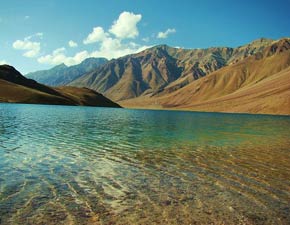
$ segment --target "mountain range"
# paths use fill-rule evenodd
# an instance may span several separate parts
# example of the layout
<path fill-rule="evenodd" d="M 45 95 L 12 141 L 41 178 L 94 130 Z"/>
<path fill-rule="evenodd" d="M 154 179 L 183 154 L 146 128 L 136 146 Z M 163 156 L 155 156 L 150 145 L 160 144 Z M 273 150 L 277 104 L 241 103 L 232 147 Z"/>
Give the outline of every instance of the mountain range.
<path fill-rule="evenodd" d="M 283 114 L 290 114 L 290 99 L 289 94 L 290 86 L 290 38 L 284 38 L 277 40 L 262 38 L 245 45 L 234 48 L 228 47 L 215 47 L 204 49 L 191 49 L 173 48 L 166 45 L 159 45 L 145 50 L 136 54 L 129 55 L 108 61 L 104 59 L 88 59 L 78 65 L 68 67 L 63 64 L 55 67 L 50 70 L 31 73 L 27 76 L 47 84 L 55 86 L 64 85 L 91 89 L 100 93 L 125 107 L 136 108 L 169 109 L 181 109 L 203 111 Z"/>
<path fill-rule="evenodd" d="M 289 39 L 283 39 L 272 43 L 261 51 L 229 65 L 217 70 L 174 91 L 170 90 L 170 86 L 164 88 L 161 92 L 154 94 L 141 96 L 137 98 L 124 100 L 119 102 L 122 106 L 140 108 L 164 108 L 187 109 L 198 111 L 233 112 L 255 113 L 278 114 L 290 114 L 290 44 Z"/>
<path fill-rule="evenodd" d="M 102 66 L 98 67 L 93 71 L 84 75 L 68 84 L 80 87 L 84 86 L 100 92 L 104 94 L 108 97 L 116 101 L 124 100 L 150 94 L 154 95 L 161 92 L 172 92 L 183 87 L 196 80 L 221 68 L 238 62 L 252 55 L 262 51 L 266 47 L 271 45 L 275 41 L 262 38 L 247 45 L 236 48 L 222 47 L 217 47 L 205 49 L 190 49 L 174 48 L 164 45 L 157 46 L 146 50 L 137 54 L 130 55 L 112 60 Z"/>
<path fill-rule="evenodd" d="M 107 107 L 120 107 L 119 105 L 113 102 L 95 91 L 86 88 L 66 87 L 62 87 L 54 88 L 40 84 L 35 81 L 31 79 L 28 79 L 22 75 L 16 69 L 11 66 L 7 65 L 0 65 L 0 102 L 20 103 L 43 104 L 70 105 L 102 106 Z"/>
<path fill-rule="evenodd" d="M 102 65 L 106 63 L 108 60 L 104 58 L 87 58 L 81 63 L 77 65 L 71 66 L 66 66 L 65 64 L 61 64 L 52 68 L 52 69 L 33 72 L 25 75 L 26 77 L 37 81 L 43 84 L 51 86 L 60 86 L 65 85 L 85 74 L 90 72 L 97 68 L 97 67 Z"/>
<path fill-rule="evenodd" d="M 101 93 L 125 107 L 138 108 L 155 108 L 178 109 L 205 111 L 259 113 L 282 114 L 290 114 L 289 80 L 290 52 L 290 38 L 285 38 L 274 40 L 262 38 L 237 48 L 223 47 L 216 47 L 205 49 L 190 49 L 174 48 L 164 45 L 155 46 L 139 53 L 125 56 L 118 59 L 114 59 L 69 83 L 68 85 L 80 87 L 87 87 Z"/>

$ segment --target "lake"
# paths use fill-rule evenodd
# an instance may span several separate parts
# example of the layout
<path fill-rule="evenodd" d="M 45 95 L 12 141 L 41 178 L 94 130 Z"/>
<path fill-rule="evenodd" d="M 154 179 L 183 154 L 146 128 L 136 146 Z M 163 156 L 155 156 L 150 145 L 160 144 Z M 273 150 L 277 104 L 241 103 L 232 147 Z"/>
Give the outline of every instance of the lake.
<path fill-rule="evenodd" d="M 163 111 L 137 110 L 102 108 L 13 104 L 0 104 L 0 224 L 211 224 L 290 224 L 290 117 L 281 116 Z"/>

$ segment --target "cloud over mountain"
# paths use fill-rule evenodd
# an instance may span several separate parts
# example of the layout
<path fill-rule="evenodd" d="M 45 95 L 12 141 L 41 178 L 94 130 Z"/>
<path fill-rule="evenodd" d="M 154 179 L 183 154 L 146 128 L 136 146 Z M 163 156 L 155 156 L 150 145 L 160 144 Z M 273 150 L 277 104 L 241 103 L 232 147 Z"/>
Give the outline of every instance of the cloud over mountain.
<path fill-rule="evenodd" d="M 86 51 L 82 51 L 77 53 L 73 56 L 68 56 L 65 54 L 66 50 L 63 46 L 62 48 L 55 49 L 52 53 L 38 58 L 38 62 L 44 64 L 57 65 L 63 63 L 64 63 L 69 66 L 81 63 L 84 59 L 91 57 L 93 57 L 93 55 Z"/>
<path fill-rule="evenodd" d="M 176 30 L 173 28 L 169 29 L 171 28 L 168 29 L 164 32 L 159 32 L 157 36 L 157 38 L 162 39 L 163 39 L 167 38 L 169 34 L 176 33 Z"/>
<path fill-rule="evenodd" d="M 84 39 L 83 43 L 86 44 L 91 44 L 97 42 L 103 41 L 108 35 L 109 34 L 105 33 L 103 28 L 101 27 L 94 27 L 92 32 L 88 35 L 86 39 Z"/>
<path fill-rule="evenodd" d="M 29 58 L 33 58 L 37 56 L 39 54 L 41 47 L 41 46 L 40 42 L 36 41 L 32 41 L 33 37 L 34 38 L 42 39 L 43 33 L 39 33 L 41 32 L 25 37 L 24 40 L 16 40 L 12 45 L 14 49 L 19 50 L 23 50 L 25 51 L 23 55 L 24 56 Z"/>
<path fill-rule="evenodd" d="M 125 55 L 139 52 L 149 47 L 150 46 L 142 45 L 129 40 L 135 38 L 140 34 L 138 30 L 137 25 L 140 21 L 142 19 L 142 15 L 124 11 L 119 15 L 118 19 L 114 21 L 111 27 L 108 31 L 105 31 L 103 27 L 99 26 L 94 27 L 91 33 L 89 33 L 83 41 L 84 45 L 94 44 L 94 50 L 90 52 L 86 50 L 78 52 L 73 56 L 68 56 L 65 54 L 66 50 L 65 48 L 59 48 L 55 49 L 52 53 L 42 56 L 38 58 L 38 62 L 44 64 L 56 65 L 64 63 L 68 66 L 78 64 L 87 58 L 94 57 L 104 57 L 108 59 L 117 58 Z M 77 47 L 77 43 L 76 43 L 71 40 L 68 43 L 70 47 Z"/>
<path fill-rule="evenodd" d="M 118 38 L 122 39 L 129 38 L 134 38 L 138 36 L 139 34 L 139 32 L 137 27 L 138 21 L 139 23 L 142 18 L 143 17 L 139 14 L 135 14 L 131 12 L 129 12 L 123 11 L 119 16 L 118 20 L 114 21 L 114 23 L 109 31 L 109 32 L 113 34 Z"/>

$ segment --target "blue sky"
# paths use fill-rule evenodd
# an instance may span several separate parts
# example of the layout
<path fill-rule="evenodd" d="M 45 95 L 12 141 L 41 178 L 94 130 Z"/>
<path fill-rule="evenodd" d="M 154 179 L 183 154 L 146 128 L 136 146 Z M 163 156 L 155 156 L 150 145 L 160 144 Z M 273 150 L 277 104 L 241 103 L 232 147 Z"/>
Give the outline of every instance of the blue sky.
<path fill-rule="evenodd" d="M 63 62 L 69 65 L 76 64 L 88 57 L 101 57 L 112 58 L 139 51 L 147 47 L 159 44 L 166 44 L 174 47 L 195 48 L 205 48 L 215 46 L 228 46 L 233 47 L 245 44 L 261 37 L 277 39 L 290 36 L 290 0 L 262 1 L 246 0 L 242 1 L 224 0 L 217 1 L 209 0 L 96 0 L 38 0 L 10 0 L 1 2 L 0 15 L 0 63 L 9 63 L 24 74 L 36 70 L 50 68 Z"/>

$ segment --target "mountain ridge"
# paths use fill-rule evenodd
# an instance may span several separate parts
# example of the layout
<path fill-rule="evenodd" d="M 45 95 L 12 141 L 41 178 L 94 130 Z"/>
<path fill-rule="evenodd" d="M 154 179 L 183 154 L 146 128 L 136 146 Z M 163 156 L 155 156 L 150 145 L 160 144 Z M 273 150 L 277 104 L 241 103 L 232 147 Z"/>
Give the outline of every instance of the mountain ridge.
<path fill-rule="evenodd" d="M 222 68 L 173 92 L 162 92 L 155 95 L 140 96 L 139 98 L 124 100 L 119 102 L 122 106 L 138 108 L 163 108 L 182 109 L 200 111 L 229 112 L 258 113 L 290 115 L 290 39 L 282 39 L 265 48 L 263 51 L 247 57 L 238 62 Z"/>
<path fill-rule="evenodd" d="M 166 45 L 160 45 L 149 48 L 139 53 L 133 54 L 115 59 L 111 60 L 102 66 L 89 73 L 82 76 L 68 84 L 69 85 L 80 87 L 87 87 L 93 89 L 102 93 L 106 96 L 116 101 L 120 101 L 141 96 L 150 93 L 154 94 L 162 92 L 165 88 L 167 92 L 172 92 L 221 68 L 238 62 L 248 57 L 261 51 L 275 42 L 274 40 L 262 38 L 250 43 L 236 48 L 226 47 L 213 47 L 205 49 L 189 49 L 173 48 Z"/>
<path fill-rule="evenodd" d="M 41 104 L 68 105 L 100 106 L 109 107 L 120 107 L 119 105 L 113 102 L 95 91 L 86 88 L 66 87 L 62 87 L 54 88 L 41 84 L 31 79 L 26 78 L 18 71 L 14 67 L 7 65 L 0 65 L 0 102 L 18 103 Z"/>
<path fill-rule="evenodd" d="M 76 79 L 84 74 L 89 72 L 94 69 L 102 65 L 108 61 L 107 59 L 103 58 L 88 58 L 84 60 L 79 64 L 71 66 L 67 66 L 63 63 L 56 66 L 50 69 L 46 70 L 42 70 L 34 72 L 29 73 L 25 75 L 28 78 L 36 80 L 38 82 L 51 86 L 58 86 L 65 85 Z"/>
<path fill-rule="evenodd" d="M 275 40 L 264 38 L 260 38 L 249 43 L 235 48 L 229 47 L 212 47 L 204 49 L 191 49 L 173 48 L 167 45 L 159 45 L 146 49 L 141 52 L 124 56 L 107 62 L 67 84 L 68 86 L 83 87 L 89 88 L 100 93 L 125 107 L 134 108 L 143 108 L 180 109 L 204 111 L 270 113 L 290 115 L 290 98 L 285 88 L 290 82 L 288 68 L 290 64 L 290 38 Z M 249 102 L 250 97 L 246 97 L 247 90 L 252 101 Z M 282 85 L 279 79 L 287 83 Z M 264 92 L 264 101 L 260 96 Z M 239 102 L 244 102 L 244 106 L 240 106 Z M 60 69 L 66 65 L 59 65 Z M 276 102 L 273 96 L 277 96 Z"/>

